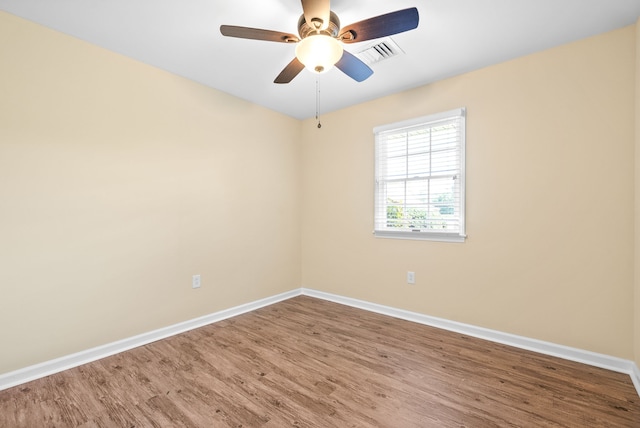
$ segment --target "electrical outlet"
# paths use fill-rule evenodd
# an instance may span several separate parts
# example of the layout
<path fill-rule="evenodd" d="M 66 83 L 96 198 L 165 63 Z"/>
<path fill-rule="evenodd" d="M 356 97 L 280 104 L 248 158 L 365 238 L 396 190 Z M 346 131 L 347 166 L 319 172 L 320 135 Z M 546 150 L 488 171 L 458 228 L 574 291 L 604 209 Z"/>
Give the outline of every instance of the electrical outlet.
<path fill-rule="evenodd" d="M 192 278 L 192 287 L 193 289 L 200 288 L 201 286 L 201 275 L 197 274 L 199 275 L 193 275 Z"/>
<path fill-rule="evenodd" d="M 407 283 L 410 284 L 415 284 L 415 272 L 408 271 L 407 274 Z"/>

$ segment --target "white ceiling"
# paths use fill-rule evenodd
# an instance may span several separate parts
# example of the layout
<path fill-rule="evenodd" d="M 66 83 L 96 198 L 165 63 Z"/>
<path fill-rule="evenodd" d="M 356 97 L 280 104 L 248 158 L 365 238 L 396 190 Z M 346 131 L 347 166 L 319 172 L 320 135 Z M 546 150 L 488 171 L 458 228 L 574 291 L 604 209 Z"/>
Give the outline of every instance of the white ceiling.
<path fill-rule="evenodd" d="M 316 76 L 305 70 L 289 84 L 277 85 L 272 81 L 294 56 L 294 45 L 223 37 L 218 30 L 221 24 L 247 26 L 297 34 L 297 21 L 302 12 L 300 0 L 0 0 L 0 9 L 81 39 L 299 119 L 314 117 Z M 524 55 L 635 23 L 640 15 L 640 0 L 395 0 L 333 0 L 331 9 L 337 13 L 343 26 L 377 15 L 414 6 L 419 9 L 420 23 L 418 29 L 391 37 L 406 54 L 371 65 L 375 75 L 358 84 L 335 68 L 320 77 L 322 113 L 331 111 Z M 346 50 L 356 53 L 365 43 L 347 45 Z"/>

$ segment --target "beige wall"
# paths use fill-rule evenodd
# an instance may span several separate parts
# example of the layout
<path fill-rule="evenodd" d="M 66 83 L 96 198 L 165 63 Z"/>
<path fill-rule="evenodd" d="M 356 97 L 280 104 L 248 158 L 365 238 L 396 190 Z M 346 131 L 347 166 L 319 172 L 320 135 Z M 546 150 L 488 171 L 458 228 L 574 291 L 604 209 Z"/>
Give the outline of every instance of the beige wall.
<path fill-rule="evenodd" d="M 633 26 L 356 106 L 323 117 L 323 129 L 317 130 L 312 119 L 305 121 L 303 131 L 303 240 L 303 286 L 466 323 L 625 358 L 633 359 L 634 197 L 634 95 L 635 30 Z M 373 127 L 459 107 L 467 107 L 467 241 L 463 244 L 381 239 L 373 238 Z M 416 272 L 416 285 L 406 285 L 406 274 L 410 270 Z"/>
<path fill-rule="evenodd" d="M 635 35 L 636 50 L 635 77 L 635 126 L 635 190 L 635 286 L 634 313 L 635 317 L 634 332 L 635 356 L 635 361 L 638 367 L 640 367 L 640 19 L 636 22 Z"/>
<path fill-rule="evenodd" d="M 297 288 L 300 284 L 299 148 L 300 122 L 184 79 L 0 12 L 0 369 L 2 373 Z M 202 274 L 202 289 L 191 290 L 191 275 Z"/>
<path fill-rule="evenodd" d="M 634 149 L 640 145 L 640 88 L 634 93 L 635 82 L 640 82 L 638 31 L 630 27 L 323 116 L 323 128 L 319 131 L 312 120 L 301 122 L 0 12 L 0 361 L 2 373 L 303 286 L 629 359 L 640 361 L 640 278 L 635 285 L 635 334 L 634 327 Z M 457 244 L 376 239 L 371 236 L 373 195 L 373 126 L 464 106 L 468 108 L 467 133 L 467 243 Z M 202 274 L 203 288 L 191 290 L 191 274 Z M 416 271 L 417 285 L 405 285 L 406 270 Z"/>

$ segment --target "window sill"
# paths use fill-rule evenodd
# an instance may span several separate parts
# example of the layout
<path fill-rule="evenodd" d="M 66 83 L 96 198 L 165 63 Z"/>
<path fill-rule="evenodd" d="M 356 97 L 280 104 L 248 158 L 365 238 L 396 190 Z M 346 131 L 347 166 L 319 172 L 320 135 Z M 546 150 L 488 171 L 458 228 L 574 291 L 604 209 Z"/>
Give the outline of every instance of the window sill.
<path fill-rule="evenodd" d="M 374 236 L 377 238 L 392 239 L 397 239 L 429 241 L 458 243 L 462 243 L 466 240 L 466 235 L 441 233 L 425 232 L 394 231 L 393 231 L 374 231 Z"/>

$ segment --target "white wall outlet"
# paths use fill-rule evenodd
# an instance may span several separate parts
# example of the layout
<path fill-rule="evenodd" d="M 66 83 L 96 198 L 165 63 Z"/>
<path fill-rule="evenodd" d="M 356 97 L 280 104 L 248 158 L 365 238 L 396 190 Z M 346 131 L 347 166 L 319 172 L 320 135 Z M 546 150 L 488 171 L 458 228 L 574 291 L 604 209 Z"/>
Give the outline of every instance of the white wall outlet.
<path fill-rule="evenodd" d="M 201 275 L 197 274 L 199 275 L 193 275 L 192 278 L 192 287 L 193 289 L 200 288 L 201 286 Z"/>
<path fill-rule="evenodd" d="M 409 271 L 407 273 L 407 283 L 410 284 L 415 284 L 415 272 Z"/>

